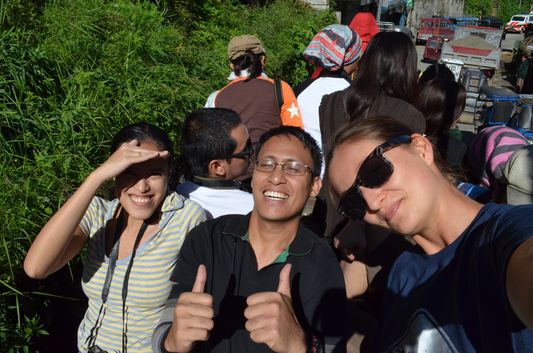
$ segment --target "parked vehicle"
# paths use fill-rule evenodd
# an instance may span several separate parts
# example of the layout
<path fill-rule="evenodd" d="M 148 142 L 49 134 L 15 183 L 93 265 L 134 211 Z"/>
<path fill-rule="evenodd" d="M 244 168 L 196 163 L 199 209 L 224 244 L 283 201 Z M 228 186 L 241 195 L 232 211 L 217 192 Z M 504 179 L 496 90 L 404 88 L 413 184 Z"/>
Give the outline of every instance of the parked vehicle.
<path fill-rule="evenodd" d="M 434 36 L 429 38 L 426 42 L 423 55 L 423 61 L 428 62 L 436 62 L 440 61 L 442 48 L 445 41 L 440 37 Z"/>
<path fill-rule="evenodd" d="M 505 32 L 512 33 L 523 33 L 525 29 L 525 25 L 529 23 L 533 22 L 533 14 L 521 14 L 519 15 L 515 15 L 511 17 L 510 21 L 506 24 L 505 29 L 504 27 Z"/>
<path fill-rule="evenodd" d="M 455 32 L 454 40 L 464 38 L 470 35 L 474 35 L 479 37 L 498 47 L 502 46 L 501 45 L 501 41 L 503 36 L 503 31 L 498 29 L 489 27 L 473 26 L 464 26 L 466 27 L 457 28 Z"/>
<path fill-rule="evenodd" d="M 482 128 L 495 125 L 508 125 L 512 117 L 515 112 L 520 99 L 519 95 L 510 89 L 503 87 L 496 87 L 485 85 L 480 88 L 479 100 L 490 104 L 484 104 L 484 107 L 481 111 L 479 117 L 482 124 Z"/>
<path fill-rule="evenodd" d="M 478 26 L 489 27 L 494 28 L 501 29 L 503 25 L 503 21 L 499 18 L 494 16 L 481 16 L 479 20 L 479 22 Z"/>
<path fill-rule="evenodd" d="M 382 32 L 386 31 L 390 31 L 401 32 L 405 34 L 412 40 L 414 39 L 414 36 L 412 32 L 408 27 L 404 26 L 395 25 L 393 22 L 379 21 L 377 22 L 379 30 Z"/>
<path fill-rule="evenodd" d="M 442 48 L 441 59 L 446 60 L 453 59 L 462 61 L 465 67 L 469 67 L 479 69 L 490 79 L 499 67 L 501 52 L 500 45 L 502 34 L 502 30 L 493 28 L 472 26 L 457 28 L 455 35 L 455 40 L 444 43 Z"/>
<path fill-rule="evenodd" d="M 390 31 L 394 31 L 395 24 L 393 22 L 381 21 L 377 21 L 378 29 L 379 27 L 380 32 Z"/>
<path fill-rule="evenodd" d="M 476 17 L 468 16 L 464 16 L 462 17 L 458 17 L 452 18 L 452 21 L 455 26 L 455 27 L 460 26 L 477 26 L 479 23 L 479 19 Z"/>
<path fill-rule="evenodd" d="M 431 37 L 435 36 L 443 38 L 445 40 L 452 40 L 454 36 L 453 24 L 451 19 L 436 17 L 432 17 L 428 18 L 421 18 L 420 26 L 417 32 L 416 39 L 416 44 L 424 43 Z"/>

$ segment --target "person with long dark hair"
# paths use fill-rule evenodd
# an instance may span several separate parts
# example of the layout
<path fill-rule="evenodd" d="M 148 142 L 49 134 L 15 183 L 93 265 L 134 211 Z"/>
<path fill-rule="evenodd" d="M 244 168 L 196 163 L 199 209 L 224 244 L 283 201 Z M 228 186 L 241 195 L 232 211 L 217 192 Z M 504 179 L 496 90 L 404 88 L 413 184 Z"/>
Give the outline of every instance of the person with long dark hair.
<path fill-rule="evenodd" d="M 424 133 L 426 126 L 425 118 L 416 107 L 418 93 L 417 74 L 417 56 L 416 49 L 409 37 L 402 33 L 396 32 L 381 32 L 374 36 L 359 61 L 359 66 L 356 77 L 351 86 L 343 90 L 324 96 L 319 109 L 320 127 L 325 154 L 329 149 L 328 142 L 333 134 L 350 121 L 365 119 L 376 114 L 382 114 L 390 116 L 406 124 L 414 131 Z M 388 237 L 381 235 L 373 234 L 366 236 L 367 231 L 364 227 L 338 215 L 329 198 L 328 191 L 329 180 L 326 174 L 323 180 L 324 187 L 321 191 L 310 220 L 318 232 L 332 238 L 344 239 L 343 234 L 360 234 L 361 240 L 350 246 L 360 254 L 368 254 L 369 259 L 375 251 Z M 403 246 L 394 245 L 394 249 L 399 249 Z M 345 246 L 342 240 L 339 244 L 341 248 Z"/>
<path fill-rule="evenodd" d="M 426 119 L 426 135 L 433 139 L 441 156 L 450 163 L 453 167 L 460 168 L 462 160 L 468 146 L 474 135 L 473 133 L 463 132 L 454 128 L 465 108 L 466 96 L 466 91 L 463 85 L 453 80 L 435 78 L 428 81 L 422 85 L 420 90 L 418 107 Z"/>
<path fill-rule="evenodd" d="M 327 142 L 336 131 L 350 121 L 365 119 L 369 116 L 376 115 L 386 115 L 401 121 L 417 132 L 424 133 L 426 128 L 426 121 L 421 112 L 416 108 L 418 94 L 417 71 L 417 56 L 416 49 L 409 37 L 402 33 L 396 32 L 379 32 L 371 41 L 360 60 L 356 78 L 349 88 L 324 96 L 319 108 L 320 128 L 324 152 L 327 153 L 329 147 Z M 326 220 L 325 229 L 325 234 L 333 237 L 343 227 L 339 226 L 342 221 L 335 213 L 328 201 L 327 189 L 328 179 L 326 175 L 323 180 L 325 187 L 321 192 L 320 199 L 327 205 L 321 210 L 328 215 L 313 215 L 317 219 Z"/>
<path fill-rule="evenodd" d="M 412 126 L 417 132 L 425 132 L 425 120 L 421 113 L 415 108 L 418 94 L 417 73 L 417 55 L 415 46 L 405 34 L 397 32 L 382 32 L 374 36 L 360 61 L 356 77 L 348 89 L 325 96 L 322 100 L 320 111 L 321 127 L 324 140 L 331 136 L 333 132 L 346 122 L 365 118 L 372 115 L 382 114 L 397 118 Z"/>
<path fill-rule="evenodd" d="M 170 276 L 175 266 L 177 257 L 186 234 L 194 227 L 205 219 L 204 211 L 199 205 L 172 191 L 169 182 L 174 165 L 172 144 L 167 134 L 156 126 L 146 123 L 138 123 L 122 128 L 114 137 L 111 148 L 112 155 L 89 175 L 77 190 L 40 231 L 27 253 L 24 263 L 24 270 L 32 278 L 45 278 L 64 266 L 88 244 L 82 279 L 82 287 L 88 299 L 88 308 L 78 330 L 78 352 L 151 352 L 151 336 L 171 289 Z M 113 179 L 117 198 L 111 201 L 95 196 L 101 185 Z"/>

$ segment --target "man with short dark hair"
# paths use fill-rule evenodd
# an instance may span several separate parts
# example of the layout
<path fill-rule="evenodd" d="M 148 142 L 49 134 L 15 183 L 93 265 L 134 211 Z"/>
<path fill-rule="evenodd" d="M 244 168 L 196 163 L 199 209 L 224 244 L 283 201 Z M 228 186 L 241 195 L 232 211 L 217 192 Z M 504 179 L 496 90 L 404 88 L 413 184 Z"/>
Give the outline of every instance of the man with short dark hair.
<path fill-rule="evenodd" d="M 253 152 L 247 128 L 243 124 L 238 114 L 232 110 L 223 108 L 204 108 L 192 112 L 185 118 L 182 129 L 181 143 L 182 153 L 186 168 L 185 173 L 186 181 L 177 186 L 177 192 L 200 204 L 205 210 L 208 218 L 214 218 L 227 214 L 247 214 L 253 207 L 253 198 L 248 186 L 236 180 L 247 172 L 250 158 Z"/>
<path fill-rule="evenodd" d="M 308 133 L 297 127 L 282 126 L 268 131 L 260 138 L 252 181 L 254 209 L 249 215 L 230 215 L 204 222 L 189 233 L 179 254 L 177 264 L 171 280 L 176 283 L 171 293 L 160 324 L 153 335 L 153 348 L 155 352 L 259 352 L 295 353 L 316 352 L 345 352 L 345 346 L 342 342 L 346 294 L 341 270 L 331 247 L 316 235 L 303 227 L 300 222 L 302 212 L 309 197 L 317 195 L 320 189 L 321 154 L 317 144 Z"/>

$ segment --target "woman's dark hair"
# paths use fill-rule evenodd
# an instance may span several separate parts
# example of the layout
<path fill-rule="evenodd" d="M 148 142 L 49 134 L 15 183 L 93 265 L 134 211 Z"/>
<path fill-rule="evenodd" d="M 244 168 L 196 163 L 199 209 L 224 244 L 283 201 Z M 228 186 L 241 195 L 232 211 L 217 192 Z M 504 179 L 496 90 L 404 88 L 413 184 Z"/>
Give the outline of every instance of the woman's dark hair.
<path fill-rule="evenodd" d="M 430 136 L 434 136 L 438 138 L 447 133 L 463 112 L 465 107 L 466 99 L 466 91 L 463 85 L 454 81 L 443 79 L 432 79 L 422 86 L 419 95 L 419 102 L 418 107 L 426 119 L 426 134 Z"/>
<path fill-rule="evenodd" d="M 253 79 L 261 75 L 263 69 L 263 65 L 261 59 L 265 54 L 256 54 L 250 51 L 246 51 L 246 52 L 238 57 L 232 61 L 233 69 L 234 73 L 238 76 L 242 70 L 249 70 L 250 74 L 246 81 Z"/>
<path fill-rule="evenodd" d="M 402 135 L 412 135 L 414 131 L 398 120 L 393 118 L 380 116 L 376 116 L 365 119 L 352 121 L 336 132 L 331 141 L 331 147 L 326 156 L 326 167 L 328 169 L 337 147 L 346 143 L 350 143 L 365 140 L 375 140 L 383 142 Z M 452 171 L 445 161 L 443 161 L 434 145 L 433 147 L 434 153 L 434 160 L 435 164 L 442 174 L 447 177 L 450 182 L 455 183 L 457 179 L 457 175 Z M 326 169 L 326 174 L 329 172 Z"/>
<path fill-rule="evenodd" d="M 271 129 L 262 134 L 256 148 L 256 155 L 258 155 L 266 142 L 271 138 L 277 136 L 293 136 L 301 142 L 305 149 L 309 151 L 310 153 L 313 165 L 311 167 L 314 177 L 320 176 L 322 165 L 322 154 L 317 142 L 311 135 L 299 127 L 289 126 L 282 125 Z"/>
<path fill-rule="evenodd" d="M 419 85 L 424 85 L 430 81 L 434 79 L 443 79 L 453 81 L 455 81 L 455 77 L 452 71 L 444 64 L 439 63 L 435 63 L 427 67 L 421 75 L 418 80 Z"/>
<path fill-rule="evenodd" d="M 346 111 L 352 120 L 366 117 L 375 101 L 383 94 L 403 100 L 415 106 L 417 97 L 417 54 L 415 46 L 408 36 L 400 32 L 380 32 L 373 37 L 360 60 L 357 75 L 348 92 L 346 103 Z"/>
<path fill-rule="evenodd" d="M 174 155 L 173 145 L 167 133 L 160 128 L 152 124 L 145 122 L 141 122 L 123 127 L 114 137 L 111 144 L 111 153 L 115 152 L 122 144 L 134 140 L 142 141 L 151 140 L 160 148 L 169 152 L 169 165 L 172 166 Z"/>

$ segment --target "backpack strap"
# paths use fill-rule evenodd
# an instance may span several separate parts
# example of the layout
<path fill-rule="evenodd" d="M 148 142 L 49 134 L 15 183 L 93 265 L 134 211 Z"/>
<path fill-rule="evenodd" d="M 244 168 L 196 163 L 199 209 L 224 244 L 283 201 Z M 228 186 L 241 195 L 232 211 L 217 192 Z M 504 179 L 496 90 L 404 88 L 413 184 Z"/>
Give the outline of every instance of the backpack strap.
<path fill-rule="evenodd" d="M 279 79 L 275 79 L 274 82 L 274 87 L 276 102 L 278 106 L 278 108 L 281 112 L 281 108 L 283 105 L 283 97 L 282 93 L 281 80 Z"/>

